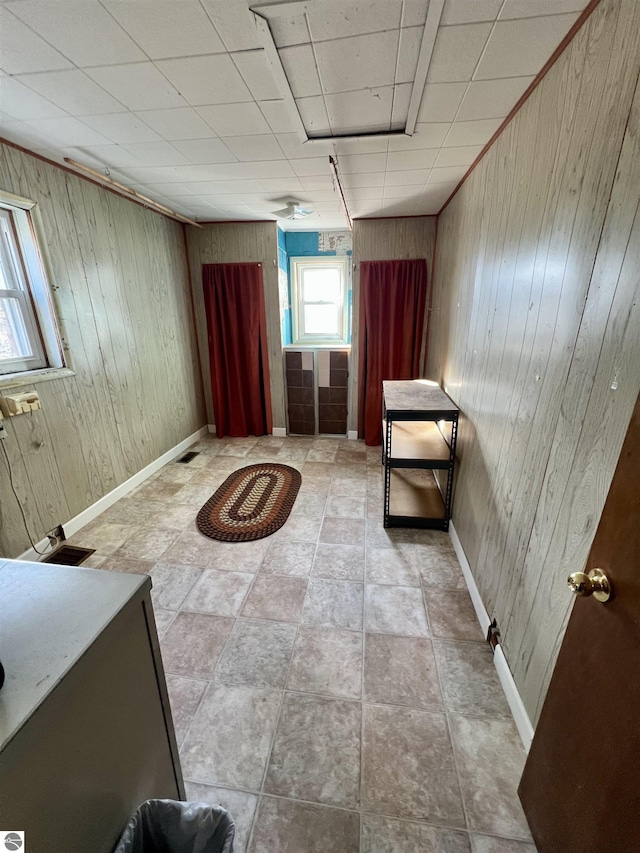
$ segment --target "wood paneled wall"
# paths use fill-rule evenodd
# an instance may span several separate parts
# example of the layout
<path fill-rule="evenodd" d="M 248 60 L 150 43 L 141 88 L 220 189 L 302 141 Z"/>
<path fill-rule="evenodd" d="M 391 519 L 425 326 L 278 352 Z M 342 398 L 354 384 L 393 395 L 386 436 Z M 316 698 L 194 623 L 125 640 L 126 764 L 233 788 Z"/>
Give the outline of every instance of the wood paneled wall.
<path fill-rule="evenodd" d="M 211 384 L 207 329 L 202 282 L 202 265 L 208 263 L 226 263 L 259 262 L 263 265 L 264 286 L 273 422 L 275 428 L 286 428 L 280 311 L 278 287 L 277 248 L 277 224 L 273 221 L 205 224 L 202 229 L 188 228 L 187 233 L 188 249 L 195 306 L 197 331 L 200 350 L 209 425 L 215 423 L 211 395 Z"/>
<path fill-rule="evenodd" d="M 58 314 L 74 376 L 31 384 L 20 390 L 38 389 L 43 411 L 4 420 L 10 437 L 3 443 L 10 460 L 16 489 L 35 542 L 60 523 L 66 522 L 206 423 L 198 355 L 194 340 L 192 309 L 182 226 L 14 148 L 0 145 L 0 188 L 37 202 Z M 19 508 L 11 489 L 4 453 L 0 453 L 0 555 L 14 557 L 30 547 Z"/>
<path fill-rule="evenodd" d="M 435 245 L 436 217 L 431 216 L 390 219 L 365 219 L 355 220 L 353 226 L 353 262 L 354 266 L 352 288 L 352 353 L 350 361 L 348 430 L 353 431 L 358 429 L 358 357 L 359 335 L 359 308 L 360 300 L 359 285 L 360 263 L 364 261 L 427 258 L 429 283 L 432 281 L 433 259 Z"/>
<path fill-rule="evenodd" d="M 573 601 L 565 584 L 568 572 L 582 568 L 593 539 L 640 384 L 640 220 L 639 92 L 634 93 L 640 69 L 640 4 L 635 0 L 602 0 L 552 69 L 509 124 L 439 218 L 428 375 L 441 381 L 463 412 L 458 444 L 460 460 L 454 500 L 454 522 L 489 614 L 497 619 L 504 651 L 532 721 L 537 719 Z"/>

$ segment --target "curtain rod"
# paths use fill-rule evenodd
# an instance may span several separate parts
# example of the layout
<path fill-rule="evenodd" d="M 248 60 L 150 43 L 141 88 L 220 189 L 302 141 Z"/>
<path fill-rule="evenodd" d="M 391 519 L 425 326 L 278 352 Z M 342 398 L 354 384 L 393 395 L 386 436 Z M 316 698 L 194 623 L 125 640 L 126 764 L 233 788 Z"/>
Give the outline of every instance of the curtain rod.
<path fill-rule="evenodd" d="M 202 228 L 201 224 L 147 197 L 94 169 L 84 165 L 76 161 L 71 158 L 65 157 L 64 161 L 79 170 L 84 172 L 101 181 L 134 198 L 142 203 L 171 218 L 197 227 Z"/>

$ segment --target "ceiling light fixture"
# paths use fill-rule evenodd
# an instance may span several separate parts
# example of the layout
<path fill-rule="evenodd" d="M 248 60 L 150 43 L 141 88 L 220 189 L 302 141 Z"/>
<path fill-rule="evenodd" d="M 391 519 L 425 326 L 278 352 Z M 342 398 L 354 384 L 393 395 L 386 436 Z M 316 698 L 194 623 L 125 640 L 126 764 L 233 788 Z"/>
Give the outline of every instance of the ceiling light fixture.
<path fill-rule="evenodd" d="M 295 220 L 303 218 L 313 213 L 313 209 L 301 206 L 300 202 L 294 199 L 287 200 L 287 205 L 285 208 L 274 211 L 272 213 L 280 218 L 291 220 Z"/>

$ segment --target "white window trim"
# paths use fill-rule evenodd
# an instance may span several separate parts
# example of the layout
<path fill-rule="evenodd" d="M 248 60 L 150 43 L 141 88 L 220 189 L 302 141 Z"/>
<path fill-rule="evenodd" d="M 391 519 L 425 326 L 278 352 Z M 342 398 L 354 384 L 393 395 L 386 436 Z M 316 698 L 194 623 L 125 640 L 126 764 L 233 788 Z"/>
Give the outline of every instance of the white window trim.
<path fill-rule="evenodd" d="M 348 256 L 304 256 L 290 258 L 290 277 L 292 298 L 291 302 L 292 334 L 292 345 L 297 347 L 325 345 L 348 346 L 347 340 L 348 330 L 348 304 L 350 260 Z M 300 314 L 301 304 L 299 282 L 299 269 L 303 267 L 337 267 L 341 269 L 342 297 L 341 334 L 335 336 L 317 335 L 307 335 L 301 336 L 302 324 Z"/>
<path fill-rule="evenodd" d="M 55 309 L 42 252 L 46 244 L 39 238 L 40 224 L 36 202 L 13 194 L 0 189 L 0 208 L 12 210 L 14 214 L 13 219 L 28 279 L 28 289 L 37 322 L 46 362 L 34 368 L 26 370 L 19 368 L 14 372 L 0 374 L 0 388 L 13 387 L 23 384 L 66 376 L 74 375 L 67 365 L 63 352 L 63 342 L 59 333 Z"/>

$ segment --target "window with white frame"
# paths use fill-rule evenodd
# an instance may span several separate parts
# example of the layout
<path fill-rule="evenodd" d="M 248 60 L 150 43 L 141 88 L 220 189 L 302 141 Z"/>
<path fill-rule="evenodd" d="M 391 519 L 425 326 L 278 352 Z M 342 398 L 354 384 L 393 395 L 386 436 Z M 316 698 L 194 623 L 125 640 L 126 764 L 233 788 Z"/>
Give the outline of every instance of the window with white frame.
<path fill-rule="evenodd" d="M 0 376 L 63 366 L 61 348 L 47 281 L 36 239 L 31 213 L 35 203 L 0 191 Z"/>
<path fill-rule="evenodd" d="M 290 259 L 290 274 L 292 294 L 292 334 L 294 344 L 346 344 L 348 340 L 348 312 L 347 307 L 348 285 L 348 256 L 343 257 L 299 257 Z"/>

